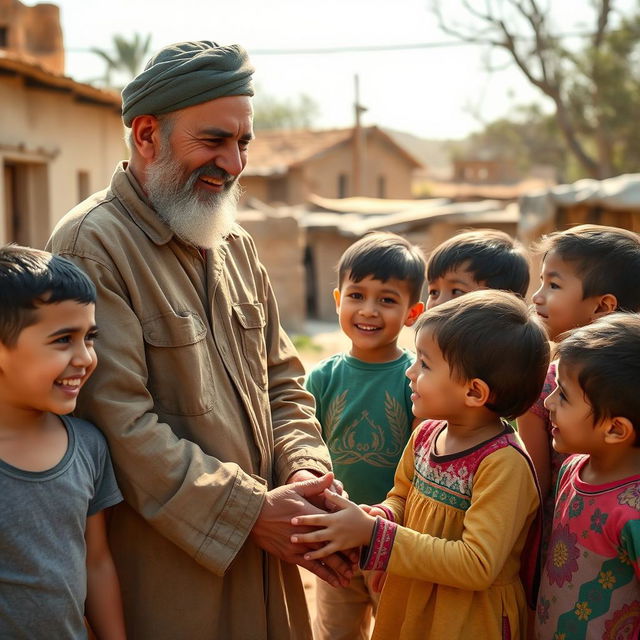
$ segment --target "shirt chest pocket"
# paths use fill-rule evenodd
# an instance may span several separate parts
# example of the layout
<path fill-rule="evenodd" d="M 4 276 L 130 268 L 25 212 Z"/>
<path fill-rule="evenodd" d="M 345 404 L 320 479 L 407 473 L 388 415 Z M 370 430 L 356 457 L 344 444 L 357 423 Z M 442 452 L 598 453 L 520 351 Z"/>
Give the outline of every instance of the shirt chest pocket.
<path fill-rule="evenodd" d="M 254 382 L 264 390 L 267 386 L 267 364 L 266 347 L 264 335 L 264 328 L 266 323 L 262 303 L 237 303 L 232 305 L 233 315 L 239 327 L 240 339 L 242 346 L 244 360 Z"/>
<path fill-rule="evenodd" d="M 211 410 L 214 405 L 214 392 L 211 359 L 206 339 L 207 329 L 200 316 L 189 311 L 168 313 L 145 320 L 142 324 L 147 358 L 148 376 L 148 387 L 156 403 L 167 413 L 174 415 L 201 415 Z"/>

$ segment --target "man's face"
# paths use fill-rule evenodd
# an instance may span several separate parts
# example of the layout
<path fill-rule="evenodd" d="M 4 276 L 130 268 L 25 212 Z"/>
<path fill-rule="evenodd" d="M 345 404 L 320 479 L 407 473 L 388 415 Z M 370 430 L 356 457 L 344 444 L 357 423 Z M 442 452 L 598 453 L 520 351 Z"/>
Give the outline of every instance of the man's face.
<path fill-rule="evenodd" d="M 238 197 L 237 178 L 246 164 L 248 144 L 252 137 L 252 110 L 249 98 L 244 96 L 233 96 L 214 100 L 177 111 L 161 121 L 158 132 L 158 149 L 155 160 L 147 168 L 145 185 L 150 201 L 160 216 L 178 236 L 197 246 L 213 247 L 223 241 L 233 224 Z"/>

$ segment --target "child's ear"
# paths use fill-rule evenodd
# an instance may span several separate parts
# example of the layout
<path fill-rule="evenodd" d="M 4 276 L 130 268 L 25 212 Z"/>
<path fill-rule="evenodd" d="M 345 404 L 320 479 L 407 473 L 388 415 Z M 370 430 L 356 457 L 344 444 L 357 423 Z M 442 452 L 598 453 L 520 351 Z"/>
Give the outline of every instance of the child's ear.
<path fill-rule="evenodd" d="M 423 312 L 425 308 L 425 306 L 423 302 L 420 301 L 410 307 L 404 324 L 408 327 L 412 326 Z"/>
<path fill-rule="evenodd" d="M 486 382 L 478 378 L 474 378 L 467 382 L 467 390 L 465 396 L 465 405 L 471 407 L 483 407 L 489 400 L 492 392 Z"/>
<path fill-rule="evenodd" d="M 622 444 L 626 443 L 633 444 L 636 438 L 636 433 L 632 423 L 630 420 L 624 417 L 614 417 L 608 421 L 604 434 L 604 442 L 608 444 Z"/>
<path fill-rule="evenodd" d="M 339 310 L 341 298 L 340 290 L 338 288 L 334 288 L 333 292 L 333 296 L 335 303 L 336 308 L 336 312 L 339 313 Z"/>
<path fill-rule="evenodd" d="M 617 299 L 615 295 L 608 293 L 598 297 L 596 307 L 592 314 L 591 321 L 614 312 L 618 307 Z"/>

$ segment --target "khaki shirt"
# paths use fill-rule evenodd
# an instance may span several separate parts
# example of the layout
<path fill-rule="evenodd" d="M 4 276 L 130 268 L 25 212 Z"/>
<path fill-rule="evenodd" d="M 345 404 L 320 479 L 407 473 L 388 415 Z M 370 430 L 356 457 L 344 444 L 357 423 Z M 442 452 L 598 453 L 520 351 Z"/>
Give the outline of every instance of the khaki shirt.
<path fill-rule="evenodd" d="M 81 394 L 76 413 L 94 422 L 106 434 L 126 504 L 116 508 L 108 531 L 121 582 L 129 636 L 136 639 L 310 638 L 307 612 L 296 566 L 281 563 L 255 546 L 248 535 L 262 507 L 266 490 L 285 482 L 292 472 L 304 468 L 325 472 L 331 465 L 314 416 L 313 398 L 302 387 L 303 371 L 292 344 L 280 326 L 277 307 L 266 272 L 258 260 L 252 239 L 238 225 L 223 247 L 205 254 L 177 239 L 147 203 L 141 188 L 124 163 L 117 168 L 109 188 L 77 206 L 57 225 L 47 248 L 74 261 L 89 274 L 97 287 L 98 367 Z"/>

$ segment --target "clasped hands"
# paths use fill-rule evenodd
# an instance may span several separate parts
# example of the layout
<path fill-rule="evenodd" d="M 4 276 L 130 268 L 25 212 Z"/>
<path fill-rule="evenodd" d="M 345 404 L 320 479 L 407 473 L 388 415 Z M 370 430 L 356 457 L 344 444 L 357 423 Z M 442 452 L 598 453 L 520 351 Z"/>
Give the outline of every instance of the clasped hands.
<path fill-rule="evenodd" d="M 320 558 L 310 557 L 309 553 L 321 546 L 313 541 L 305 542 L 292 542 L 292 535 L 303 533 L 311 533 L 315 526 L 293 526 L 292 520 L 301 517 L 309 517 L 327 514 L 328 503 L 325 492 L 332 488 L 331 496 L 343 490 L 330 472 L 319 478 L 308 471 L 298 471 L 289 478 L 288 483 L 267 492 L 261 512 L 256 521 L 250 535 L 258 546 L 286 562 L 297 564 L 307 569 L 335 587 L 348 585 L 353 573 L 353 569 L 359 557 L 356 550 L 342 550 L 325 554 Z"/>
<path fill-rule="evenodd" d="M 382 510 L 364 505 L 359 507 L 340 495 L 342 488 L 330 472 L 319 478 L 306 471 L 298 471 L 289 478 L 289 483 L 267 492 L 261 512 L 250 534 L 257 545 L 284 561 L 302 566 L 336 587 L 348 585 L 359 556 L 358 548 L 369 543 L 377 515 L 385 516 Z"/>

